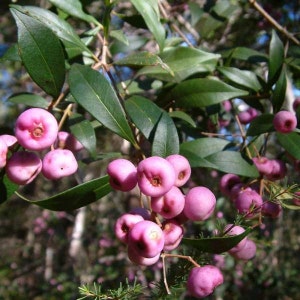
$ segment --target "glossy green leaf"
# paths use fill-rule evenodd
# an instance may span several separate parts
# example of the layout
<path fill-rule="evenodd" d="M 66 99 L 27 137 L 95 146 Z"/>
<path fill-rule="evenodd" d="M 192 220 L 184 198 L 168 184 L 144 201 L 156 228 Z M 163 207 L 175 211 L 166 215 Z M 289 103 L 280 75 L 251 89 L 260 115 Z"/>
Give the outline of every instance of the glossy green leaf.
<path fill-rule="evenodd" d="M 83 117 L 83 116 L 79 115 L 75 114 L 77 115 L 72 115 L 69 121 L 70 130 L 71 132 L 76 138 L 84 147 L 84 148 L 88 150 L 93 157 L 96 155 L 96 138 L 94 129 L 90 122 Z"/>
<path fill-rule="evenodd" d="M 158 5 L 158 0 L 147 1 L 141 0 L 131 0 L 131 2 L 137 10 L 142 16 L 149 30 L 151 31 L 159 46 L 160 50 L 163 50 L 164 46 L 165 37 L 166 33 L 164 28 L 160 21 L 160 17 Z"/>
<path fill-rule="evenodd" d="M 44 91 L 54 97 L 58 97 L 59 94 L 64 83 L 65 75 L 65 65 L 63 49 L 59 40 L 53 32 L 39 21 L 27 15 L 20 12 L 14 8 L 10 9 L 16 21 L 18 29 L 18 42 L 20 55 L 27 71 L 35 83 L 41 87 Z"/>
<path fill-rule="evenodd" d="M 162 112 L 157 124 L 154 128 L 154 134 L 152 144 L 152 155 L 155 156 L 167 157 L 168 155 L 175 154 L 179 154 L 179 139 L 177 130 L 175 125 L 172 119 L 166 112 Z"/>
<path fill-rule="evenodd" d="M 58 8 L 60 9 L 69 15 L 70 15 L 85 21 L 89 23 L 93 23 L 97 25 L 97 26 L 101 25 L 93 16 L 88 14 L 83 11 L 81 2 L 78 0 L 63 0 L 65 1 L 57 0 L 47 0 L 50 2 Z"/>
<path fill-rule="evenodd" d="M 238 235 L 232 236 L 219 237 L 203 238 L 196 239 L 190 238 L 183 238 L 182 240 L 182 244 L 196 248 L 197 250 L 209 253 L 220 254 L 229 250 L 239 243 L 240 241 L 250 234 L 252 230 L 251 228 L 247 228 L 243 233 Z"/>
<path fill-rule="evenodd" d="M 231 86 L 221 81 L 216 79 L 202 78 L 194 79 L 187 80 L 178 84 L 175 88 L 171 90 L 167 98 L 169 101 L 173 100 L 178 107 L 203 107 L 208 106 L 219 103 L 232 98 L 244 96 L 248 94 L 248 92 Z"/>
<path fill-rule="evenodd" d="M 22 12 L 29 15 L 42 23 L 54 32 L 58 38 L 62 40 L 65 44 L 65 48 L 71 48 L 79 52 L 85 51 L 90 52 L 90 51 L 82 41 L 69 23 L 62 19 L 52 12 L 48 10 L 39 7 L 33 6 L 20 6 L 14 5 L 13 7 Z"/>
<path fill-rule="evenodd" d="M 0 197 L 0 204 L 1 204 L 10 199 L 11 197 L 19 187 L 17 184 L 13 183 L 9 180 L 5 174 L 1 174 L 0 181 L 0 192 L 1 190 Z"/>
<path fill-rule="evenodd" d="M 255 73 L 250 71 L 245 70 L 241 70 L 237 68 L 229 67 L 219 67 L 218 70 L 219 71 L 228 79 L 234 83 L 238 84 L 239 85 L 253 90 L 257 92 L 258 91 L 262 88 L 260 83 L 259 82 Z"/>
<path fill-rule="evenodd" d="M 282 68 L 280 75 L 275 85 L 275 86 L 272 97 L 273 111 L 275 113 L 279 111 L 281 109 L 284 102 L 285 101 L 287 84 L 287 78 L 286 69 L 284 68 Z"/>
<path fill-rule="evenodd" d="M 49 105 L 49 101 L 48 101 L 44 98 L 36 94 L 19 94 L 8 98 L 8 102 L 9 101 L 16 104 L 21 104 L 32 107 L 37 107 L 46 109 Z"/>
<path fill-rule="evenodd" d="M 194 120 L 186 113 L 182 111 L 171 111 L 170 113 L 169 111 L 169 116 L 173 118 L 182 120 L 184 121 L 190 125 L 195 128 L 196 126 L 196 124 Z"/>
<path fill-rule="evenodd" d="M 109 129 L 130 142 L 135 144 L 134 136 L 126 118 L 125 112 L 113 88 L 104 76 L 97 71 L 90 68 L 91 67 L 75 64 L 71 68 L 69 78 L 70 91 L 76 101 L 102 124 Z"/>
<path fill-rule="evenodd" d="M 247 130 L 247 136 L 258 136 L 258 135 L 274 131 L 273 121 L 274 115 L 272 114 L 263 114 L 258 116 L 250 123 L 250 124 Z"/>
<path fill-rule="evenodd" d="M 269 61 L 268 65 L 269 69 L 268 76 L 268 82 L 271 87 L 277 80 L 280 75 L 281 70 L 284 62 L 284 46 L 282 42 L 279 38 L 275 30 L 273 30 L 270 44 L 269 55 Z"/>
<path fill-rule="evenodd" d="M 213 154 L 209 156 L 205 157 L 205 159 L 216 166 L 216 169 L 225 173 L 231 173 L 247 177 L 258 177 L 259 175 L 257 169 L 253 163 L 249 160 L 243 157 L 239 152 L 233 151 L 222 151 Z"/>
<path fill-rule="evenodd" d="M 69 211 L 77 209 L 81 207 L 86 206 L 96 201 L 105 196 L 111 192 L 111 187 L 109 183 L 109 176 L 105 176 L 78 185 L 72 188 L 48 198 L 36 201 L 26 199 L 31 203 L 41 207 L 47 209 L 54 211 Z"/>
<path fill-rule="evenodd" d="M 285 134 L 281 133 L 276 133 L 277 138 L 281 146 L 291 155 L 296 159 L 300 159 L 300 134 L 295 132 L 292 132 L 290 133 Z"/>
<path fill-rule="evenodd" d="M 179 82 L 194 74 L 199 73 L 209 73 L 214 71 L 218 60 L 220 57 L 220 55 L 207 52 L 197 49 L 185 47 L 173 47 L 175 48 L 170 48 L 161 53 L 160 56 L 161 60 L 170 68 L 171 72 L 167 69 L 163 69 L 159 66 L 146 67 L 140 70 L 137 74 L 137 76 L 141 75 L 145 75 L 159 79 L 163 81 Z"/>
<path fill-rule="evenodd" d="M 222 53 L 222 57 L 227 58 L 231 58 L 245 61 L 262 62 L 267 62 L 268 60 L 268 56 L 265 54 L 256 50 L 250 49 L 252 48 L 241 47 L 237 47 L 232 49 L 223 51 Z"/>
<path fill-rule="evenodd" d="M 0 57 L 0 62 L 9 61 L 22 61 L 22 60 L 19 54 L 18 46 L 17 44 L 13 44 L 12 46 L 8 48 L 2 57 Z"/>
<path fill-rule="evenodd" d="M 109 33 L 110 36 L 116 39 L 121 42 L 127 46 L 129 45 L 129 43 L 128 39 L 125 34 L 124 34 L 122 30 L 111 30 Z"/>

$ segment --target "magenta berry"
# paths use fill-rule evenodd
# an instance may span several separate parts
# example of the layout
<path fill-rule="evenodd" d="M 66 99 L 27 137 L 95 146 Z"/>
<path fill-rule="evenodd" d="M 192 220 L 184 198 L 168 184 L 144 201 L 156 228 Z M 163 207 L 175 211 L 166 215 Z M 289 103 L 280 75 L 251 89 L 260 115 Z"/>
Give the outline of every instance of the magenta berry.
<path fill-rule="evenodd" d="M 281 133 L 287 133 L 291 132 L 296 128 L 297 124 L 297 119 L 294 113 L 293 113 L 289 111 L 280 111 L 276 113 L 273 120 L 273 123 L 275 130 Z"/>
<path fill-rule="evenodd" d="M 238 251 L 234 252 L 235 253 L 230 253 L 231 255 L 237 259 L 244 260 L 249 260 L 255 257 L 257 248 L 255 243 L 252 240 L 248 239 L 247 239 L 245 244 L 243 248 Z"/>
<path fill-rule="evenodd" d="M 269 175 L 272 171 L 273 166 L 272 165 L 272 161 L 270 160 L 266 157 L 260 156 L 262 157 L 256 157 L 252 158 L 253 161 L 257 169 L 261 175 Z"/>
<path fill-rule="evenodd" d="M 227 235 L 232 236 L 241 234 L 246 230 L 242 227 L 237 225 L 229 224 L 225 226 L 224 231 Z M 246 236 L 244 239 L 243 239 L 236 245 L 227 252 L 232 253 L 233 253 L 242 249 L 245 245 L 247 238 Z"/>
<path fill-rule="evenodd" d="M 267 179 L 272 181 L 279 180 L 285 177 L 287 172 L 287 168 L 285 162 L 279 159 L 272 159 L 274 160 L 270 160 L 270 170 L 271 170 L 269 174 L 265 174 Z"/>
<path fill-rule="evenodd" d="M 220 180 L 219 186 L 221 191 L 223 195 L 227 196 L 231 196 L 231 189 L 232 189 L 234 185 L 242 183 L 241 182 L 241 180 L 239 176 L 235 174 L 228 173 L 228 174 L 223 175 Z"/>
<path fill-rule="evenodd" d="M 0 140 L 1 138 L 6 144 L 8 148 L 13 147 L 17 142 L 17 138 L 15 136 L 7 134 L 4 134 L 0 136 Z"/>
<path fill-rule="evenodd" d="M 263 216 L 268 217 L 274 218 L 278 218 L 280 215 L 282 211 L 282 207 L 277 203 L 276 203 L 269 201 L 265 201 L 262 206 L 262 210 L 261 211 Z"/>
<path fill-rule="evenodd" d="M 191 167 L 188 160 L 183 156 L 178 154 L 174 154 L 167 157 L 166 156 L 166 160 L 170 162 L 172 165 L 175 171 L 175 175 L 176 179 L 175 182 L 175 186 L 180 187 L 184 185 L 189 179 L 191 175 Z"/>
<path fill-rule="evenodd" d="M 78 164 L 76 159 L 71 151 L 66 149 L 55 149 L 47 153 L 43 159 L 42 172 L 44 176 L 48 179 L 52 180 L 56 180 L 73 174 L 78 170 Z"/>
<path fill-rule="evenodd" d="M 8 178 L 13 182 L 20 185 L 24 185 L 28 184 L 33 181 L 40 172 L 42 168 L 42 161 L 35 153 L 26 151 L 20 151 L 12 154 L 8 160 L 6 166 L 6 173 Z"/>
<path fill-rule="evenodd" d="M 27 149 L 36 151 L 43 150 L 51 146 L 55 141 L 57 137 L 58 131 L 58 124 L 55 118 L 52 114 L 45 110 L 40 108 L 30 108 L 19 115 L 16 121 L 15 128 L 15 134 L 17 139 L 21 146 Z"/>
<path fill-rule="evenodd" d="M 141 215 L 135 214 L 126 213 L 119 217 L 116 222 L 115 225 L 114 229 L 116 237 L 121 241 L 124 243 L 127 243 L 129 230 L 137 223 L 144 220 L 144 219 Z"/>
<path fill-rule="evenodd" d="M 197 221 L 201 221 L 205 220 L 211 216 L 215 208 L 216 204 L 216 198 L 214 194 L 207 188 L 203 186 L 198 186 L 190 189 L 186 195 L 185 200 L 185 204 L 183 212 L 190 220 Z"/>
<path fill-rule="evenodd" d="M 151 221 L 145 220 L 134 224 L 129 232 L 128 237 L 128 245 L 139 255 L 143 257 L 150 258 L 157 256 L 162 250 L 164 246 L 164 237 L 162 229 L 155 223 Z"/>
<path fill-rule="evenodd" d="M 0 169 L 4 167 L 5 167 L 7 160 L 8 147 L 5 141 L 3 140 L 5 139 L 0 138 Z"/>
<path fill-rule="evenodd" d="M 138 183 L 140 189 L 143 194 L 153 197 L 159 197 L 163 195 L 170 190 L 175 183 L 176 178 L 175 177 L 175 172 L 172 164 L 165 159 L 161 157 L 156 156 L 152 156 L 143 160 L 139 163 L 137 167 Z"/>
<path fill-rule="evenodd" d="M 250 188 L 246 188 L 246 189 L 240 192 L 237 196 L 235 201 L 235 205 L 237 209 L 240 214 L 248 214 L 249 217 L 254 215 L 252 213 L 254 210 L 256 213 L 259 209 L 260 211 L 261 206 L 263 203 L 262 197 L 254 190 Z"/>
<path fill-rule="evenodd" d="M 164 238 L 165 241 L 163 250 L 167 251 L 171 251 L 177 248 L 182 240 L 184 231 L 183 228 L 177 221 L 173 220 L 166 220 L 168 221 L 163 222 L 162 226 L 163 230 Z"/>
<path fill-rule="evenodd" d="M 56 145 L 59 148 L 63 149 L 67 149 L 73 152 L 78 152 L 84 148 L 82 144 L 76 139 L 74 135 L 68 132 L 64 131 L 59 131 L 58 133 Z"/>
<path fill-rule="evenodd" d="M 181 213 L 184 207 L 185 203 L 185 198 L 183 194 L 178 187 L 174 186 L 169 190 L 169 191 L 162 196 L 160 197 L 152 197 L 151 200 L 151 207 L 153 211 L 159 214 L 163 217 L 167 219 L 170 219 L 175 217 Z"/>
<path fill-rule="evenodd" d="M 129 260 L 134 263 L 139 265 L 146 266 L 150 266 L 154 264 L 158 261 L 160 257 L 160 253 L 159 252 L 156 256 L 148 258 L 142 256 L 138 253 L 129 245 L 127 251 Z"/>
<path fill-rule="evenodd" d="M 124 192 L 132 190 L 136 185 L 137 183 L 137 170 L 135 166 L 131 161 L 124 159 L 120 158 L 120 159 L 113 160 L 113 161 L 109 163 L 107 168 L 107 172 L 110 177 L 109 180 L 110 184 L 114 189 L 119 190 Z"/>
<path fill-rule="evenodd" d="M 188 293 L 192 296 L 196 298 L 202 298 L 206 297 L 214 292 L 215 288 L 222 284 L 224 281 L 223 275 L 220 270 L 216 267 L 212 265 L 206 265 L 202 267 L 195 267 L 190 271 L 187 282 L 187 287 Z"/>
<path fill-rule="evenodd" d="M 251 107 L 246 110 L 239 113 L 238 116 L 241 123 L 242 124 L 246 124 L 250 123 L 253 119 L 257 117 L 257 110 Z"/>

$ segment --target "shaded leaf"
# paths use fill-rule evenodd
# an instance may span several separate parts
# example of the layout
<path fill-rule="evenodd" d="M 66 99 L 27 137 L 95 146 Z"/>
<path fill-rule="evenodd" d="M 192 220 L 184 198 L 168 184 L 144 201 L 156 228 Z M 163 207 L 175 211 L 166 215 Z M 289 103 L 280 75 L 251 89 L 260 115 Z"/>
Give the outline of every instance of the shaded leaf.
<path fill-rule="evenodd" d="M 247 130 L 247 136 L 256 136 L 265 133 L 274 131 L 273 121 L 274 117 L 274 115 L 272 114 L 263 114 L 258 116 L 253 120 L 252 120 Z"/>
<path fill-rule="evenodd" d="M 16 44 L 14 44 L 5 51 L 4 55 L 0 57 L 0 62 L 7 61 L 22 61 L 22 60 L 19 54 L 18 45 Z"/>
<path fill-rule="evenodd" d="M 169 114 L 170 117 L 180 119 L 184 121 L 190 125 L 195 128 L 196 126 L 196 124 L 194 120 L 186 113 L 182 111 L 173 111 L 169 112 Z"/>
<path fill-rule="evenodd" d="M 30 203 L 50 210 L 57 211 L 69 211 L 77 209 L 81 207 L 86 206 L 96 201 L 105 196 L 111 192 L 111 188 L 109 182 L 109 176 L 103 176 L 105 177 L 98 178 L 85 183 L 80 184 L 74 187 L 56 195 L 42 200 L 35 201 L 26 199 Z"/>
<path fill-rule="evenodd" d="M 276 135 L 279 142 L 282 147 L 290 154 L 296 159 L 300 159 L 300 134 L 295 132 L 287 133 L 285 134 L 277 132 Z"/>
<path fill-rule="evenodd" d="M 10 198 L 15 192 L 18 188 L 19 186 L 8 179 L 6 175 L 2 175 L 0 179 L 0 192 L 1 190 L 0 197 L 0 204 L 1 204 L 10 199 Z"/>
<path fill-rule="evenodd" d="M 275 85 L 275 89 L 274 89 L 272 97 L 273 111 L 274 113 L 278 112 L 281 108 L 285 100 L 287 84 L 287 78 L 286 69 L 284 68 L 282 68 L 280 75 Z"/>
<path fill-rule="evenodd" d="M 109 33 L 110 36 L 125 44 L 127 47 L 129 44 L 129 42 L 126 36 L 123 32 L 122 30 L 111 30 Z"/>
<path fill-rule="evenodd" d="M 258 51 L 254 50 L 250 48 L 242 47 L 238 47 L 222 52 L 222 57 L 228 58 L 232 58 L 240 60 L 258 62 L 267 62 L 268 60 L 268 56 L 265 54 Z"/>
<path fill-rule="evenodd" d="M 183 238 L 182 240 L 182 244 L 196 248 L 197 250 L 209 253 L 220 254 L 229 250 L 239 243 L 240 241 L 250 234 L 252 230 L 251 228 L 247 228 L 243 233 L 238 235 L 232 236 L 221 237 L 203 238 L 197 239 L 187 238 Z"/>
<path fill-rule="evenodd" d="M 70 71 L 69 78 L 70 91 L 76 101 L 102 124 L 112 131 L 134 144 L 135 142 L 133 134 L 126 118 L 125 112 L 113 88 L 103 75 L 87 66 L 77 64 L 73 64 Z"/>
<path fill-rule="evenodd" d="M 49 104 L 49 102 L 44 98 L 36 94 L 19 94 L 8 98 L 8 102 L 9 101 L 16 104 L 22 104 L 27 106 L 43 108 L 45 109 L 48 108 Z"/>
<path fill-rule="evenodd" d="M 35 19 L 24 14 L 13 8 L 10 9 L 16 21 L 18 29 L 18 38 L 19 52 L 26 69 L 33 81 L 43 89 L 47 93 L 54 97 L 58 96 L 64 83 L 65 75 L 65 66 L 63 49 L 59 40 L 50 29 Z"/>

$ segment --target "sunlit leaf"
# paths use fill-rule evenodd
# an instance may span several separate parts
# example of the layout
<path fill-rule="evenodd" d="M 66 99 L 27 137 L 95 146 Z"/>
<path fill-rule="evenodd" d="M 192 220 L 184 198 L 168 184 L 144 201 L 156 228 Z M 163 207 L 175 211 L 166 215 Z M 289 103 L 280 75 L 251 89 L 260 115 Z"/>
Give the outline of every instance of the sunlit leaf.
<path fill-rule="evenodd" d="M 286 134 L 280 133 L 277 132 L 276 135 L 279 142 L 282 147 L 290 154 L 296 159 L 300 159 L 300 134 L 295 132 L 287 133 Z"/>
<path fill-rule="evenodd" d="M 48 101 L 44 98 L 36 94 L 19 94 L 8 98 L 8 102 L 9 101 L 16 104 L 21 104 L 33 107 L 45 108 L 46 109 L 49 105 L 49 101 Z"/>

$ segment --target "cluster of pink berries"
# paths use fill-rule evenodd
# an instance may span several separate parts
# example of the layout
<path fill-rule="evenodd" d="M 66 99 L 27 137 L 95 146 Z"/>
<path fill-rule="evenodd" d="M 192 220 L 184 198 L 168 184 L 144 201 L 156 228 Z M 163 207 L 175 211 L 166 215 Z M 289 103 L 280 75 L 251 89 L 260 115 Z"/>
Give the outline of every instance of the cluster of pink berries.
<path fill-rule="evenodd" d="M 59 131 L 58 123 L 54 116 L 46 110 L 39 108 L 30 108 L 19 115 L 15 124 L 15 135 L 0 135 L 0 168 L 4 168 L 8 178 L 13 182 L 20 185 L 25 185 L 33 181 L 37 176 L 41 172 L 47 179 L 54 180 L 73 174 L 77 171 L 78 164 L 73 152 L 80 151 L 83 147 L 81 143 L 75 139 L 75 137 L 69 133 L 63 131 Z M 51 146 L 51 150 L 46 153 L 42 159 L 40 157 L 43 150 L 48 150 Z"/>
<path fill-rule="evenodd" d="M 148 266 L 157 262 L 161 256 L 162 252 L 171 251 L 177 248 L 181 241 L 184 233 L 183 223 L 188 220 L 201 221 L 208 219 L 212 214 L 216 205 L 216 197 L 209 189 L 203 186 L 193 187 L 184 195 L 180 188 L 187 182 L 191 174 L 191 168 L 187 159 L 181 155 L 175 154 L 164 158 L 155 156 L 144 159 L 135 166 L 131 161 L 124 159 L 117 159 L 109 163 L 107 170 L 111 186 L 117 190 L 124 191 L 129 191 L 138 186 L 141 192 L 150 199 L 150 211 L 145 208 L 141 208 L 124 214 L 118 218 L 115 224 L 115 233 L 118 239 L 127 245 L 129 259 L 136 264 Z M 223 275 L 217 267 L 209 265 L 204 267 L 197 266 L 192 269 L 189 275 L 187 286 L 189 293 L 195 297 L 202 298 L 212 293 L 217 286 L 223 283 Z"/>

